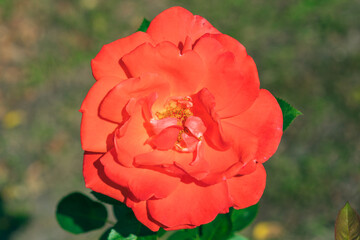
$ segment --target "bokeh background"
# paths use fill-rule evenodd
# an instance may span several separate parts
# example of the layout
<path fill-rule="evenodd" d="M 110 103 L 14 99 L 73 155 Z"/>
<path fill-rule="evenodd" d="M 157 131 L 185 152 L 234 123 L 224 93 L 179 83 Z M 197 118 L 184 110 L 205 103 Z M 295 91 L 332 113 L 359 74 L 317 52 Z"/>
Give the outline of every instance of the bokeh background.
<path fill-rule="evenodd" d="M 82 175 L 82 153 L 79 136 L 80 114 L 78 110 L 85 95 L 94 82 L 91 74 L 90 61 L 104 44 L 133 33 L 140 26 L 143 16 L 150 20 L 163 10 L 171 6 L 180 5 L 207 19 L 222 32 L 231 35 L 245 45 L 249 54 L 253 57 L 258 67 L 262 88 L 268 89 L 277 96 L 285 99 L 305 114 L 297 119 L 285 133 L 278 151 L 265 165 L 268 174 L 266 190 L 260 203 L 261 207 L 257 219 L 243 234 L 252 239 L 333 240 L 333 226 L 338 211 L 348 200 L 359 212 L 360 206 L 360 6 L 360 0 L 187 0 L 42 0 L 0 0 L 0 240 L 35 239 L 39 240 L 98 239 L 102 231 L 93 232 L 80 236 L 75 236 L 62 230 L 57 224 L 54 215 L 56 205 L 60 198 L 73 191 L 91 192 L 84 187 Z"/>

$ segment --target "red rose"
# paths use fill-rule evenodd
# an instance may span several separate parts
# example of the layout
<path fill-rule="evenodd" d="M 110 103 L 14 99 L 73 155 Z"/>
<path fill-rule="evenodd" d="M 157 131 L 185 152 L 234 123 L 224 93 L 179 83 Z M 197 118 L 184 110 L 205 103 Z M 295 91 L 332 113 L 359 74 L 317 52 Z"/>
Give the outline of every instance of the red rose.
<path fill-rule="evenodd" d="M 159 14 L 151 23 L 146 33 L 138 32 L 104 46 L 91 63 L 94 76 L 97 80 L 87 95 L 80 110 L 83 114 L 81 126 L 82 147 L 85 151 L 83 173 L 87 187 L 123 202 L 133 210 L 138 220 L 155 232 L 162 226 L 165 230 L 192 228 L 211 222 L 219 213 L 227 213 L 230 207 L 245 208 L 258 202 L 265 188 L 266 174 L 262 164 L 275 153 L 282 135 L 282 112 L 275 98 L 266 90 L 259 88 L 259 80 L 255 63 L 238 41 L 218 31 L 205 19 L 179 7 L 173 7 Z"/>

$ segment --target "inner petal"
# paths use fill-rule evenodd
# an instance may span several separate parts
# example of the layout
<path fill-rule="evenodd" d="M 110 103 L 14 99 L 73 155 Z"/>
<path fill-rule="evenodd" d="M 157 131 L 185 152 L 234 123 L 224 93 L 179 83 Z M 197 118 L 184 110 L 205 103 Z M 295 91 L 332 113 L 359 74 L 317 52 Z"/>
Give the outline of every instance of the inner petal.
<path fill-rule="evenodd" d="M 193 103 L 191 97 L 173 97 L 168 100 L 165 105 L 164 108 L 154 113 L 154 117 L 150 120 L 150 124 L 152 127 L 152 131 L 151 131 L 154 135 L 149 138 L 155 139 L 163 132 L 170 128 L 175 128 L 179 129 L 176 140 L 171 149 L 181 152 L 191 152 L 195 151 L 198 142 L 202 140 L 202 136 L 206 129 L 205 125 L 199 117 L 194 116 L 192 109 L 193 107 Z M 169 149 L 162 149 L 167 151 Z"/>

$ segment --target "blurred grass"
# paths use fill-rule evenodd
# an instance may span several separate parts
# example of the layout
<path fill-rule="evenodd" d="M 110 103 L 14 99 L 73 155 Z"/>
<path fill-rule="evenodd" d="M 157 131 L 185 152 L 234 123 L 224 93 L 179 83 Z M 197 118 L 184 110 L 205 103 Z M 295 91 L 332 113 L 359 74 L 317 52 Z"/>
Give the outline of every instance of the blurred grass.
<path fill-rule="evenodd" d="M 334 223 L 338 209 L 348 200 L 359 210 L 360 200 L 360 41 L 359 0 L 276 0 L 272 1 L 260 0 L 193 1 L 187 0 L 174 1 L 164 0 L 114 1 L 86 0 L 72 1 L 0 0 L 0 191 L 5 204 L 4 209 L 8 216 L 29 215 L 31 221 L 11 235 L 13 239 L 75 239 L 59 228 L 54 217 L 55 205 L 61 197 L 73 190 L 85 190 L 81 174 L 82 154 L 79 137 L 79 129 L 81 114 L 77 112 L 83 99 L 93 82 L 89 63 L 103 45 L 130 34 L 137 29 L 144 17 L 151 19 L 169 6 L 180 5 L 199 15 L 203 16 L 222 32 L 233 36 L 244 45 L 257 64 L 262 87 L 287 100 L 304 113 L 287 130 L 277 153 L 265 165 L 268 175 L 267 187 L 262 200 L 257 222 L 268 221 L 280 224 L 283 234 L 273 239 L 332 239 Z M 102 234 L 94 232 L 76 239 L 95 239 Z M 0 236 L 1 239 L 8 239 L 9 235 Z M 252 235 L 250 229 L 245 234 Z"/>

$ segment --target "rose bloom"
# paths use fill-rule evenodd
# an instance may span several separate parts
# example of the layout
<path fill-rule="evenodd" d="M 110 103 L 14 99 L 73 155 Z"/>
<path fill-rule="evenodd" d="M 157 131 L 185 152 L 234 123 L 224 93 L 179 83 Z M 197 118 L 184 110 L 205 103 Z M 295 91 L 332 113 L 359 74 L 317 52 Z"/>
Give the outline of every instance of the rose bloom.
<path fill-rule="evenodd" d="M 137 219 L 153 231 L 158 231 L 160 226 L 166 230 L 192 228 L 211 222 L 220 213 L 227 213 L 230 207 L 237 209 L 245 208 L 257 203 L 265 190 L 266 174 L 263 165 L 276 151 L 282 135 L 282 112 L 275 98 L 266 89 L 260 89 L 256 65 L 243 46 L 236 40 L 218 31 L 207 20 L 180 7 L 173 7 L 159 14 L 151 23 L 146 33 L 138 32 L 104 46 L 91 63 L 94 78 L 97 80 L 89 91 L 82 105 L 81 140 L 84 153 L 83 171 L 86 187 L 123 202 L 132 209 Z"/>

